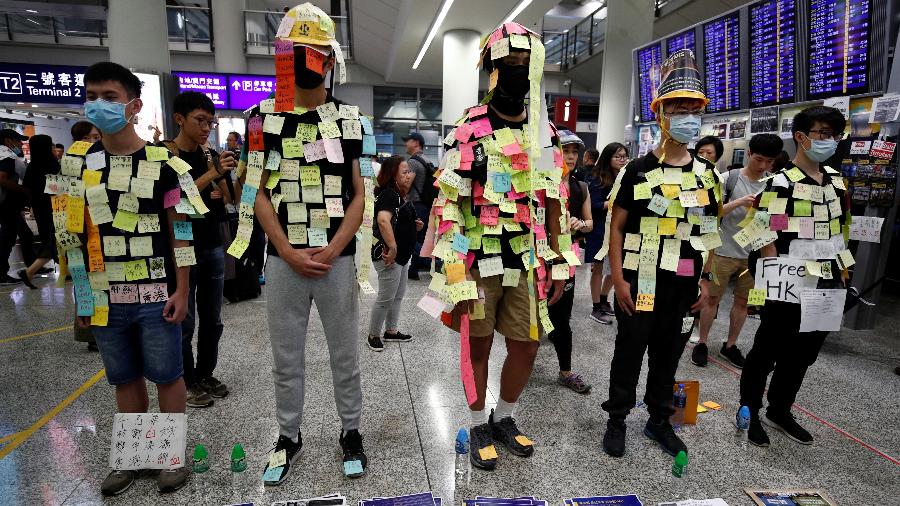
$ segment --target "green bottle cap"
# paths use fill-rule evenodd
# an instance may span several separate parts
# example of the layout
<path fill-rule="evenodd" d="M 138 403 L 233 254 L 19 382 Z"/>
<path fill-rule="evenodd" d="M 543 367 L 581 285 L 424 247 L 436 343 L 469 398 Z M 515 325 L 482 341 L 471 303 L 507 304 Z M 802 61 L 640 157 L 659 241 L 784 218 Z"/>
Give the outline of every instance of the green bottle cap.
<path fill-rule="evenodd" d="M 242 472 L 246 470 L 245 453 L 241 445 L 239 444 L 235 444 L 232 451 L 231 458 L 231 470 L 234 472 Z"/>
<path fill-rule="evenodd" d="M 245 453 L 240 443 L 234 445 L 231 455 L 231 460 L 233 461 L 243 459 L 245 458 Z"/>
<path fill-rule="evenodd" d="M 681 466 L 686 466 L 688 463 L 688 457 L 685 451 L 681 450 L 681 452 L 680 450 L 675 458 L 675 463 Z"/>
<path fill-rule="evenodd" d="M 208 452 L 204 445 L 200 444 L 196 444 L 193 456 L 194 460 L 208 459 Z"/>

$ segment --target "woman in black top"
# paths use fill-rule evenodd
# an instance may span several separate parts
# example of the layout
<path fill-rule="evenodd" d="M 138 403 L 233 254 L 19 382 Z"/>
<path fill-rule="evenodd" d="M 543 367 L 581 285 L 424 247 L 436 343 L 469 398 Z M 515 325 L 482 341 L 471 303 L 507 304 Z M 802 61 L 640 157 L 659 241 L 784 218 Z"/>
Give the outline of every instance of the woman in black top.
<path fill-rule="evenodd" d="M 32 282 L 33 277 L 45 265 L 56 256 L 56 242 L 54 230 L 52 208 L 50 196 L 44 193 L 44 189 L 47 175 L 60 173 L 60 165 L 53 153 L 54 144 L 48 135 L 36 135 L 31 137 L 29 144 L 31 155 L 31 160 L 26 169 L 23 184 L 30 191 L 31 201 L 31 207 L 38 229 L 41 247 L 34 262 L 30 265 L 18 271 L 18 276 L 26 286 L 33 289 L 38 288 Z"/>
<path fill-rule="evenodd" d="M 375 210 L 375 236 L 371 253 L 379 281 L 379 292 L 371 312 L 368 345 L 374 351 L 383 351 L 385 342 L 408 342 L 412 336 L 400 332 L 397 328 L 401 303 L 405 293 L 409 263 L 416 241 L 416 232 L 423 227 L 423 222 L 417 218 L 414 207 L 405 199 L 415 177 L 403 156 L 392 156 L 383 162 L 377 178 Z"/>

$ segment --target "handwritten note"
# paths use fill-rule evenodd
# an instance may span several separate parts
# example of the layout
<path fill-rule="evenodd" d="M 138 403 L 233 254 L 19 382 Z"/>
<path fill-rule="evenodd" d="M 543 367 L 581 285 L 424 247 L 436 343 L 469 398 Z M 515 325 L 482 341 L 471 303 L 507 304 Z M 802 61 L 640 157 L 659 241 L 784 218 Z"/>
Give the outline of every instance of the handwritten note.
<path fill-rule="evenodd" d="M 185 462 L 186 432 L 186 415 L 182 413 L 116 413 L 114 417 L 109 457 L 109 466 L 116 470 L 161 469 L 167 470 L 183 467 Z"/>

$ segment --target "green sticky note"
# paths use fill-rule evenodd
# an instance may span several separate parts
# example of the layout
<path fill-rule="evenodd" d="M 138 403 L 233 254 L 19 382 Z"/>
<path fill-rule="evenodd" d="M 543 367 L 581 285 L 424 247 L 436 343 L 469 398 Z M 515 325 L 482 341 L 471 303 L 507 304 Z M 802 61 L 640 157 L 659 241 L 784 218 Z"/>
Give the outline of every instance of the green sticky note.
<path fill-rule="evenodd" d="M 279 171 L 274 171 L 270 173 L 267 181 L 265 187 L 270 190 L 274 189 L 280 180 L 281 174 Z"/>
<path fill-rule="evenodd" d="M 754 288 L 750 289 L 748 297 L 748 305 L 755 306 L 763 306 L 765 302 L 766 296 L 766 289 L 758 289 Z"/>
<path fill-rule="evenodd" d="M 643 182 L 645 183 L 640 183 L 634 186 L 634 200 L 641 200 L 650 199 L 652 195 L 651 187 L 649 183 Z"/>
<path fill-rule="evenodd" d="M 839 219 L 835 218 L 835 219 L 830 220 L 829 225 L 830 223 L 830 234 L 833 236 L 841 233 L 841 225 Z"/>
<path fill-rule="evenodd" d="M 113 221 L 113 226 L 118 229 L 134 233 L 140 216 L 136 213 L 119 209 L 116 213 L 115 217 Z"/>
<path fill-rule="evenodd" d="M 528 171 L 515 171 L 511 177 L 512 185 L 516 192 L 522 193 L 527 192 L 531 190 L 531 183 Z"/>
<path fill-rule="evenodd" d="M 795 200 L 793 204 L 793 212 L 792 216 L 799 217 L 808 217 L 812 215 L 811 201 L 803 200 Z"/>
<path fill-rule="evenodd" d="M 484 254 L 501 254 L 501 244 L 500 239 L 496 238 L 488 237 L 482 237 L 482 249 Z"/>
<path fill-rule="evenodd" d="M 301 139 L 286 137 L 282 139 L 282 144 L 283 158 L 299 158 L 304 156 L 303 144 Z"/>
<path fill-rule="evenodd" d="M 786 176 L 793 182 L 801 181 L 804 177 L 804 172 L 797 167 L 793 167 L 785 172 Z"/>
<path fill-rule="evenodd" d="M 643 234 L 657 235 L 658 226 L 659 220 L 657 217 L 642 217 L 640 223 L 640 233 Z"/>
<path fill-rule="evenodd" d="M 777 192 L 763 192 L 760 201 L 759 208 L 768 208 L 773 198 L 777 198 Z"/>
<path fill-rule="evenodd" d="M 696 178 L 693 172 L 683 172 L 682 177 L 681 186 L 682 190 L 693 189 L 697 188 Z"/>
<path fill-rule="evenodd" d="M 298 124 L 295 137 L 300 140 L 307 143 L 312 142 L 316 140 L 318 128 L 315 124 L 308 124 L 302 123 Z"/>
<path fill-rule="evenodd" d="M 567 251 L 571 250 L 572 246 L 572 238 L 570 234 L 560 234 L 557 239 L 560 252 L 561 251 Z"/>
<path fill-rule="evenodd" d="M 685 214 L 684 208 L 678 200 L 672 200 L 669 205 L 666 211 L 666 216 L 669 217 L 679 218 L 683 218 Z"/>
<path fill-rule="evenodd" d="M 169 153 L 167 148 L 163 147 L 151 146 L 146 146 L 145 149 L 147 160 L 152 162 L 157 161 L 167 161 L 169 157 Z"/>
<path fill-rule="evenodd" d="M 651 188 L 663 184 L 663 173 L 662 169 L 658 168 L 645 173 L 645 177 Z"/>
<path fill-rule="evenodd" d="M 510 239 L 510 246 L 514 253 L 518 254 L 528 249 L 528 245 L 526 242 L 529 236 L 525 235 L 520 235 Z"/>

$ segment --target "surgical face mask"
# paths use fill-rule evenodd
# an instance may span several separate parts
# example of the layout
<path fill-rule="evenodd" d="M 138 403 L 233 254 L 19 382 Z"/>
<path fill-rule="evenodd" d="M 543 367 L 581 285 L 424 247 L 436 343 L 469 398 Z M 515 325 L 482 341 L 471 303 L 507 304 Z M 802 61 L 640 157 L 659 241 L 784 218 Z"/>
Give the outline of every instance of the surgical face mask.
<path fill-rule="evenodd" d="M 130 118 L 127 118 L 125 114 L 125 108 L 131 101 L 127 103 L 113 102 L 102 99 L 97 99 L 85 102 L 85 115 L 89 121 L 97 127 L 102 133 L 109 134 L 114 134 L 122 130 L 129 122 Z"/>
<path fill-rule="evenodd" d="M 669 117 L 669 125 L 668 132 L 670 137 L 681 144 L 686 144 L 698 135 L 700 130 L 701 122 L 700 116 L 692 114 L 682 114 Z"/>
<path fill-rule="evenodd" d="M 804 148 L 807 157 L 814 162 L 821 163 L 832 157 L 836 151 L 838 142 L 832 139 L 822 140 L 810 139 L 811 143 L 810 148 Z"/>

